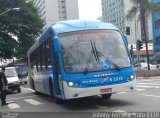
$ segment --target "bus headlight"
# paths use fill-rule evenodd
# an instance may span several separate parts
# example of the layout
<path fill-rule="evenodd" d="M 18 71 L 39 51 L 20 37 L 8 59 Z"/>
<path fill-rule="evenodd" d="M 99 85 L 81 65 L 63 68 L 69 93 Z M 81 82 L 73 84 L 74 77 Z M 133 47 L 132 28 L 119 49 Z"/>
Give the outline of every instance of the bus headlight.
<path fill-rule="evenodd" d="M 134 74 L 133 76 L 132 74 L 130 77 L 131 80 L 134 80 L 135 78 Z"/>
<path fill-rule="evenodd" d="M 73 82 L 69 82 L 68 84 L 71 88 L 74 84 Z"/>

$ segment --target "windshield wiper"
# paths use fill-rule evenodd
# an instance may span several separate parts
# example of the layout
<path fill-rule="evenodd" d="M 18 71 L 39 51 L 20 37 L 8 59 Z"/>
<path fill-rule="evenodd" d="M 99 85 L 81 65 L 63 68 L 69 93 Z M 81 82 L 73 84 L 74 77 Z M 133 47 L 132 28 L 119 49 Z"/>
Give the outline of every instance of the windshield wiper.
<path fill-rule="evenodd" d="M 103 53 L 98 51 L 96 47 L 95 42 L 93 46 L 95 47 L 93 47 L 98 59 L 99 64 L 100 64 L 100 60 L 99 57 L 101 57 L 101 56 L 105 58 L 105 60 L 107 60 L 118 70 L 120 70 L 120 67 L 111 60 L 104 55 Z"/>
<path fill-rule="evenodd" d="M 106 61 L 107 59 L 119 72 L 120 68 L 120 67 L 111 60 L 104 55 L 103 53 L 98 51 L 96 47 L 95 43 L 94 43 L 91 41 L 90 40 L 92 49 L 88 60 L 87 63 L 84 73 L 85 75 L 88 71 L 89 65 L 91 61 L 92 57 L 92 53 L 93 54 L 96 60 L 99 64 L 100 66 L 100 57 L 104 57 Z"/>
<path fill-rule="evenodd" d="M 101 56 L 105 58 L 105 60 L 107 60 L 118 70 L 120 70 L 120 67 L 111 60 L 104 55 L 103 53 L 98 51 L 94 42 L 93 48 L 95 52 L 96 57 L 97 55 L 97 60 L 99 63 L 100 65 L 100 58 L 98 57 L 102 57 Z"/>
<path fill-rule="evenodd" d="M 98 61 L 100 65 L 100 63 L 98 53 L 97 54 L 96 49 L 94 45 L 96 44 L 93 45 L 92 41 L 90 41 L 91 47 L 92 49 L 89 57 L 87 63 L 84 73 L 85 74 L 88 72 L 90 61 L 91 63 L 92 55 L 94 55 L 96 61 Z"/>
<path fill-rule="evenodd" d="M 117 70 L 120 70 L 120 67 L 111 60 L 108 58 L 102 53 L 98 51 L 97 50 L 98 55 L 104 57 L 106 59 L 104 60 L 108 60 Z"/>
<path fill-rule="evenodd" d="M 111 60 L 104 55 L 103 53 L 98 51 L 96 47 L 95 42 L 93 46 L 96 56 L 97 56 L 97 60 L 99 63 L 100 66 L 100 58 L 98 57 L 102 57 L 101 56 L 105 58 L 105 60 L 107 60 L 118 70 L 120 70 L 120 67 Z"/>

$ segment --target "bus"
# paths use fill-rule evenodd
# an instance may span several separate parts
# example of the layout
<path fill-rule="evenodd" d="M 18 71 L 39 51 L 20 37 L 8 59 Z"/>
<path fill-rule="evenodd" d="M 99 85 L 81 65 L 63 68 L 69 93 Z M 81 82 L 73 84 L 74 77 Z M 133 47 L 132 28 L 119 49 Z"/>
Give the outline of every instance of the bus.
<path fill-rule="evenodd" d="M 136 80 L 136 76 L 134 71 L 134 67 L 131 58 L 128 47 L 128 43 L 127 36 L 121 32 L 113 25 L 109 23 L 105 23 L 97 20 L 93 21 L 73 20 L 69 20 L 67 21 L 60 21 L 53 25 L 48 28 L 31 48 L 27 51 L 28 61 L 28 75 L 29 83 L 32 89 L 34 89 L 36 93 L 43 93 L 51 96 L 56 99 L 61 101 L 92 96 L 100 96 L 104 99 L 109 99 L 112 94 L 122 92 L 130 92 L 134 90 Z"/>

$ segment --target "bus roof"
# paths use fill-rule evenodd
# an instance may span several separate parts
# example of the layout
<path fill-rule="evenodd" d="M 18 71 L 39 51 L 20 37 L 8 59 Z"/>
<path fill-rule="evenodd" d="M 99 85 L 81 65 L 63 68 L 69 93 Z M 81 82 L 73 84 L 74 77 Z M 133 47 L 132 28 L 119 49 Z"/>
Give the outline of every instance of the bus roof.
<path fill-rule="evenodd" d="M 66 21 L 60 21 L 50 27 L 52 28 L 58 33 L 62 33 L 81 30 L 98 29 L 111 29 L 118 30 L 113 24 L 109 23 L 105 23 L 98 20 L 70 20 Z"/>
<path fill-rule="evenodd" d="M 60 21 L 55 24 L 51 25 L 41 36 L 35 44 L 28 50 L 27 55 L 32 52 L 35 48 L 39 46 L 39 43 L 44 41 L 45 37 L 47 37 L 50 32 L 53 31 L 58 34 L 61 33 L 71 32 L 73 31 L 88 30 L 105 29 L 118 30 L 118 28 L 113 25 L 114 24 L 98 21 L 100 20 L 68 20 L 66 21 Z"/>

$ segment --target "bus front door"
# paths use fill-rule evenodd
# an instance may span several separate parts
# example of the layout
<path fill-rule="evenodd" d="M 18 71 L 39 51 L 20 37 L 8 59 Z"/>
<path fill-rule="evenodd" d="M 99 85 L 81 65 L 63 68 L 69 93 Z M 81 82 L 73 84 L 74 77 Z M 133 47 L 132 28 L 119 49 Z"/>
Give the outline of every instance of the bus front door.
<path fill-rule="evenodd" d="M 61 74 L 60 70 L 59 57 L 57 52 L 54 57 L 55 61 L 55 72 L 56 78 L 55 76 L 54 83 L 55 87 L 54 88 L 57 96 L 58 95 L 62 97 L 62 88 L 63 90 L 62 85 Z"/>

